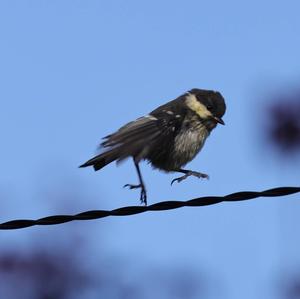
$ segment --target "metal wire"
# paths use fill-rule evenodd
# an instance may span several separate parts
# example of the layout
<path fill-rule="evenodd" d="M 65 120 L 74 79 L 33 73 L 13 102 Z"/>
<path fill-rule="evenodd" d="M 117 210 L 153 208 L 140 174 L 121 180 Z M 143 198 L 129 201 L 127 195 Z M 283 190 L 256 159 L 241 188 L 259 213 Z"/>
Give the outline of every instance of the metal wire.
<path fill-rule="evenodd" d="M 281 187 L 267 190 L 261 192 L 249 191 L 238 192 L 223 196 L 209 196 L 196 198 L 186 201 L 165 201 L 146 206 L 129 206 L 116 209 L 110 211 L 102 210 L 93 210 L 84 212 L 74 215 L 58 215 L 50 216 L 34 220 L 27 219 L 13 220 L 0 224 L 0 230 L 17 229 L 38 225 L 52 225 L 64 223 L 76 220 L 92 220 L 112 216 L 128 216 L 149 211 L 161 211 L 175 209 L 183 207 L 194 207 L 205 206 L 215 204 L 222 202 L 230 202 L 248 200 L 260 197 L 273 197 L 289 195 L 300 192 L 300 187 Z"/>

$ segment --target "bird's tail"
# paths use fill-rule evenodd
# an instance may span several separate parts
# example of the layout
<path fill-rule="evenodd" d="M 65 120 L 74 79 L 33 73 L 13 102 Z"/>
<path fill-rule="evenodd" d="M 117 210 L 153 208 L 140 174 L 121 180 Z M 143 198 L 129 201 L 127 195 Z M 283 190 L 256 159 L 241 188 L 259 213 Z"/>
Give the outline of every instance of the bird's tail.
<path fill-rule="evenodd" d="M 98 155 L 89 160 L 83 164 L 79 166 L 81 168 L 90 166 L 94 166 L 93 167 L 95 171 L 99 170 L 108 164 L 120 158 L 119 155 L 118 151 L 114 150 L 110 150 L 110 151 L 105 152 Z"/>

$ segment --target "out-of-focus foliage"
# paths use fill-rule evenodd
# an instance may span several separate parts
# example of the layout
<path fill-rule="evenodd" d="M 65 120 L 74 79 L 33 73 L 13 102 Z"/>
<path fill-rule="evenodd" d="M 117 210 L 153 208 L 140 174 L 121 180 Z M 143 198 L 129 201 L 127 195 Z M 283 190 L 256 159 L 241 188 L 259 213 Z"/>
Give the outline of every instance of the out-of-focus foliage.
<path fill-rule="evenodd" d="M 282 96 L 274 100 L 264 115 L 268 117 L 267 139 L 275 149 L 287 156 L 292 155 L 300 155 L 300 90 L 290 95 Z"/>
<path fill-rule="evenodd" d="M 281 275 L 281 278 L 278 284 L 279 288 L 280 299 L 299 299 L 300 297 L 300 275 L 299 271 L 291 271 L 288 273 L 284 272 L 283 274 L 284 276 Z"/>
<path fill-rule="evenodd" d="M 58 252 L 50 252 L 38 249 L 34 249 L 29 253 L 22 253 L 18 250 L 6 251 L 0 252 L 0 298 L 13 299 L 70 299 L 76 298 L 80 299 L 87 298 L 152 298 L 153 294 L 157 298 L 179 298 L 177 299 L 209 298 L 204 290 L 206 289 L 204 281 L 195 273 L 188 269 L 172 271 L 160 267 L 155 275 L 150 275 L 151 271 L 143 271 L 143 275 L 138 275 L 136 280 L 130 280 L 125 276 L 126 272 L 121 269 L 112 261 L 110 267 L 107 267 L 107 262 L 100 258 L 95 258 L 94 264 L 94 268 L 88 270 L 85 264 L 85 260 L 80 260 L 72 250 L 62 250 L 58 248 Z"/>
<path fill-rule="evenodd" d="M 1 298 L 14 299 L 22 298 L 43 299 L 53 299 L 74 298 L 76 293 L 87 287 L 91 280 L 91 276 L 83 271 L 71 252 L 57 252 L 53 253 L 47 252 L 37 249 L 33 249 L 31 253 L 25 254 L 15 250 L 3 252 L 0 256 L 0 273 L 1 277 L 0 286 L 0 292 Z"/>

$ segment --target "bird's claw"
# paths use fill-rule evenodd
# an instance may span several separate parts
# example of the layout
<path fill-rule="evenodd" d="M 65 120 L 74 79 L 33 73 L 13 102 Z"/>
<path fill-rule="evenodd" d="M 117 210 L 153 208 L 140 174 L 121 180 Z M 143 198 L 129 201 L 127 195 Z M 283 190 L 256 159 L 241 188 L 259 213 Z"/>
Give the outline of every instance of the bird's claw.
<path fill-rule="evenodd" d="M 145 187 L 143 184 L 133 185 L 135 184 L 126 184 L 122 187 L 124 188 L 128 187 L 128 188 L 132 190 L 132 189 L 136 189 L 141 188 L 140 199 L 141 203 L 145 205 L 146 207 L 147 203 L 147 195 Z"/>
<path fill-rule="evenodd" d="M 146 207 L 147 205 L 147 196 L 145 188 L 142 188 L 141 190 L 140 199 L 141 203 L 145 205 Z"/>
<path fill-rule="evenodd" d="M 206 174 L 198 172 L 192 171 L 187 172 L 185 175 L 184 175 L 180 177 L 176 178 L 171 181 L 171 185 L 175 182 L 181 183 L 180 182 L 186 179 L 190 176 L 194 176 L 198 178 L 210 179 L 208 178 L 210 177 Z"/>
<path fill-rule="evenodd" d="M 132 184 L 126 184 L 122 187 L 125 188 L 129 187 L 127 188 L 132 189 L 142 188 L 141 184 L 136 185 Z"/>

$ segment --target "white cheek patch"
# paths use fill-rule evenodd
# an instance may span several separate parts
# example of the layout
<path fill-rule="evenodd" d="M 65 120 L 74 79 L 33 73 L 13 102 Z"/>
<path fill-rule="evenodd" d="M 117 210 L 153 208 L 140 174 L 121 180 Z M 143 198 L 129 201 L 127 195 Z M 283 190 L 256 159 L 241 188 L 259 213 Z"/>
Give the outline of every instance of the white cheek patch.
<path fill-rule="evenodd" d="M 204 118 L 204 119 L 208 118 L 212 116 L 212 113 L 202 104 L 197 100 L 196 96 L 190 93 L 188 93 L 185 100 L 186 105 L 197 114 L 200 118 Z"/>

